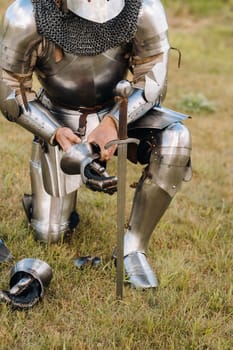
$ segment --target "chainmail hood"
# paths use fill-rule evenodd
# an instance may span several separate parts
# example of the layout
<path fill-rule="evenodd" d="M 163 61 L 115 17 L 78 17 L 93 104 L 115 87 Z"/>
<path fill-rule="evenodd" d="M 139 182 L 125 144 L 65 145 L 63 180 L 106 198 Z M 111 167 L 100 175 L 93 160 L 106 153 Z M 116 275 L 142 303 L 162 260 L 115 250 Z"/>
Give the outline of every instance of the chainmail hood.
<path fill-rule="evenodd" d="M 64 13 L 59 9 L 54 0 L 32 0 L 37 28 L 38 33 L 59 46 L 66 52 L 81 56 L 92 56 L 97 55 L 107 50 L 128 42 L 133 38 L 137 28 L 137 22 L 141 6 L 142 0 L 126 0 L 124 8 L 119 15 L 103 24 L 92 22 L 75 15 L 71 12 Z"/>

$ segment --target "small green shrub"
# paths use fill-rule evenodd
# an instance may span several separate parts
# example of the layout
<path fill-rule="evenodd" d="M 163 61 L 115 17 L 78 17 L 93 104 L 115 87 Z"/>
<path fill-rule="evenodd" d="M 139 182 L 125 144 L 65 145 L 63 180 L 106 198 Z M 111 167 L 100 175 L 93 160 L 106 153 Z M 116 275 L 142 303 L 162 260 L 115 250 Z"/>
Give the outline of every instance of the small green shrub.
<path fill-rule="evenodd" d="M 178 107 L 188 113 L 192 113 L 203 112 L 212 113 L 216 111 L 216 109 L 213 103 L 214 102 L 209 101 L 202 93 L 194 95 L 195 94 L 189 94 L 184 96 L 181 101 L 178 105 Z"/>

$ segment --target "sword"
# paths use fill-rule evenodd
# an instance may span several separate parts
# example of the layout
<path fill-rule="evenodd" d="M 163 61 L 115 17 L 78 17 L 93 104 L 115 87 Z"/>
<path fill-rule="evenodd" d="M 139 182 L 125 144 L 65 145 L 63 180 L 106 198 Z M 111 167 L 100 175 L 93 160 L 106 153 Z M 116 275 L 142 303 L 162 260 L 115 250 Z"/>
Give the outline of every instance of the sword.
<path fill-rule="evenodd" d="M 139 140 L 132 138 L 128 138 L 127 133 L 127 115 L 128 97 L 131 93 L 132 89 L 130 82 L 126 80 L 122 80 L 117 84 L 116 89 L 116 100 L 119 105 L 119 130 L 118 135 L 119 139 L 108 142 L 105 146 L 106 149 L 115 144 L 119 145 L 117 151 L 118 156 L 117 165 L 117 176 L 118 180 L 117 185 L 117 238 L 116 261 L 116 298 L 121 301 L 123 297 L 123 285 L 124 267 L 123 263 L 124 255 L 124 237 L 125 219 L 126 185 L 127 159 L 127 143 L 134 143 L 138 144 Z"/>

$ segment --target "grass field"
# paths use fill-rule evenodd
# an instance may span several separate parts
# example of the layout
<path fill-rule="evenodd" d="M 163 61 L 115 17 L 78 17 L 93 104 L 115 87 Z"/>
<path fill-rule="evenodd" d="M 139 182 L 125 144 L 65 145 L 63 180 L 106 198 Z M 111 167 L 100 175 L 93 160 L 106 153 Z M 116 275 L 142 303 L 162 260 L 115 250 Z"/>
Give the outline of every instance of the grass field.
<path fill-rule="evenodd" d="M 11 250 L 16 261 L 26 257 L 37 257 L 49 263 L 53 270 L 54 276 L 42 302 L 27 311 L 13 311 L 6 304 L 0 304 L 1 321 L 0 332 L 0 350 L 99 350 L 229 350 L 233 349 L 233 208 L 232 204 L 233 192 L 233 146 L 232 142 L 233 126 L 232 100 L 233 92 L 232 76 L 233 68 L 232 52 L 233 42 L 233 1 L 214 0 L 188 0 L 184 5 L 182 0 L 167 1 L 171 45 L 180 49 L 182 53 L 181 69 L 177 68 L 177 52 L 171 51 L 169 71 L 169 86 L 165 106 L 193 115 L 186 123 L 192 132 L 193 146 L 192 158 L 193 168 L 193 180 L 183 184 L 182 190 L 176 197 L 153 234 L 148 253 L 151 264 L 158 274 L 160 285 L 156 291 L 139 292 L 125 286 L 123 302 L 117 302 L 115 296 L 115 269 L 111 260 L 112 250 L 116 242 L 116 196 L 107 196 L 81 188 L 77 206 L 82 221 L 70 241 L 54 245 L 47 245 L 36 243 L 26 225 L 21 203 L 22 194 L 30 191 L 29 184 L 28 163 L 30 155 L 31 134 L 0 117 L 0 236 Z M 78 255 L 93 254 L 102 257 L 102 265 L 97 269 L 78 270 L 74 265 L 74 258 Z M 129 164 L 127 178 L 127 215 L 134 195 L 128 184 L 137 180 L 141 171 L 139 166 Z M 0 289 L 8 289 L 9 273 L 13 263 L 0 264 Z M 109 173 L 116 173 L 116 164 L 114 159 L 110 164 Z M 1 14 L 9 1 L 0 1 Z"/>

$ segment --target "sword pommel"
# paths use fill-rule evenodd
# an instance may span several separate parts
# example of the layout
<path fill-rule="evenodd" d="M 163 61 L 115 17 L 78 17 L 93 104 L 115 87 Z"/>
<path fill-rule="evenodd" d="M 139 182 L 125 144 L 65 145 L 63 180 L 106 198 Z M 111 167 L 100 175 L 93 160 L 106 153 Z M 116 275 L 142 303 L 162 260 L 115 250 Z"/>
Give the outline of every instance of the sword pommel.
<path fill-rule="evenodd" d="M 116 86 L 116 91 L 115 89 L 116 96 L 121 96 L 119 97 L 127 98 L 131 94 L 133 89 L 129 81 L 127 80 L 121 80 L 121 82 L 120 80 Z"/>

